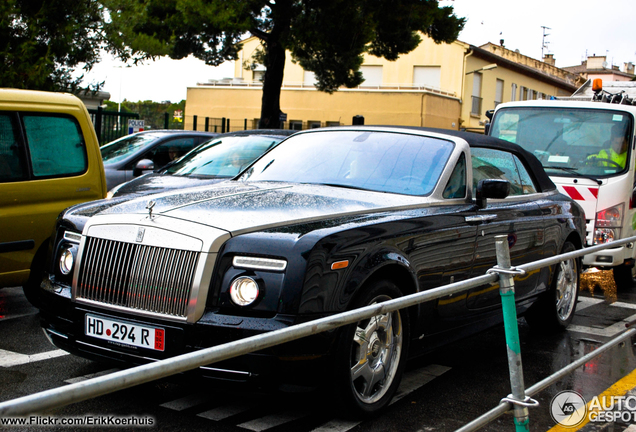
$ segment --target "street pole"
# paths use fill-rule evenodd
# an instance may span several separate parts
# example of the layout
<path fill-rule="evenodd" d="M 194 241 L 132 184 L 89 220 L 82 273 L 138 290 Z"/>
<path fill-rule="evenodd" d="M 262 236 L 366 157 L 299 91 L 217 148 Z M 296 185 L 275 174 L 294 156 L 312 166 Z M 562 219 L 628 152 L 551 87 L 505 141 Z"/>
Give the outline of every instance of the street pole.
<path fill-rule="evenodd" d="M 517 432 L 529 432 L 529 414 L 528 407 L 537 405 L 536 401 L 526 397 L 525 392 L 519 335 L 518 329 L 514 285 L 514 274 L 525 274 L 525 272 L 511 267 L 508 239 L 508 235 L 497 235 L 495 239 L 496 246 L 497 266 L 494 270 L 499 274 L 500 294 L 502 301 L 502 305 L 511 387 L 512 393 L 505 400 L 512 403 L 514 407 L 514 421 Z"/>

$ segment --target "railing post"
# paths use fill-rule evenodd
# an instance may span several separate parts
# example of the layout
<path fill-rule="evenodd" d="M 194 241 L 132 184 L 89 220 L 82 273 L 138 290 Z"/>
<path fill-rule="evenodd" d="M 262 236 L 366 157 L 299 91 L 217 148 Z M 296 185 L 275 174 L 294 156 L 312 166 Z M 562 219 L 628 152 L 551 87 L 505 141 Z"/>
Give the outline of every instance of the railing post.
<path fill-rule="evenodd" d="M 517 432 L 529 431 L 529 412 L 527 407 L 534 404 L 526 397 L 525 392 L 517 318 L 514 287 L 514 274 L 522 271 L 511 269 L 511 265 L 508 240 L 508 235 L 497 235 L 495 239 L 496 246 L 497 266 L 496 270 L 499 274 L 500 293 L 502 301 L 502 306 L 511 386 L 512 394 L 506 399 L 514 405 L 514 421 Z"/>
<path fill-rule="evenodd" d="M 197 129 L 197 119 L 198 119 L 197 115 L 193 115 L 193 129 L 191 130 L 196 131 Z"/>
<path fill-rule="evenodd" d="M 97 137 L 99 146 L 105 145 L 104 140 L 102 134 L 103 108 L 100 106 L 98 106 L 95 121 L 94 128 L 96 132 Z"/>

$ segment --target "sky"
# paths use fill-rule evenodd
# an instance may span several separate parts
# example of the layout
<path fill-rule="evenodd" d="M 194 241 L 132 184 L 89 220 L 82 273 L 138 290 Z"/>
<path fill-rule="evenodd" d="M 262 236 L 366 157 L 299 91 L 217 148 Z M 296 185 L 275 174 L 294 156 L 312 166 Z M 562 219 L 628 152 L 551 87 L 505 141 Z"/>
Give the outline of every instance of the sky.
<path fill-rule="evenodd" d="M 543 41 L 545 40 L 544 54 L 553 54 L 558 68 L 579 65 L 589 55 L 606 56 L 608 64 L 619 65 L 622 71 L 626 61 L 636 63 L 636 40 L 631 33 L 636 23 L 636 0 L 575 0 L 439 0 L 440 6 L 453 6 L 457 16 L 468 18 L 467 22 L 459 37 L 460 41 L 478 46 L 490 42 L 498 44 L 503 38 L 505 47 L 532 58 L 541 59 Z M 101 62 L 85 75 L 85 82 L 105 82 L 103 90 L 111 94 L 110 100 L 116 102 L 125 99 L 131 101 L 145 100 L 178 102 L 186 98 L 187 88 L 209 80 L 234 76 L 234 63 L 229 62 L 217 67 L 208 66 L 193 57 L 178 61 L 166 58 L 136 66 L 129 67 L 105 54 Z"/>

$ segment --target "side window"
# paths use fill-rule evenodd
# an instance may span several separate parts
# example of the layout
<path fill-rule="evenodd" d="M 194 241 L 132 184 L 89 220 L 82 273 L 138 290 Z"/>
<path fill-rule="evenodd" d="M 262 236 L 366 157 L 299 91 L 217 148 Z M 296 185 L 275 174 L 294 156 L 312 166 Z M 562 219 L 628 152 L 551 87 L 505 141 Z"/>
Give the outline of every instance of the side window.
<path fill-rule="evenodd" d="M 64 176 L 83 173 L 87 168 L 87 160 L 85 143 L 79 126 L 72 117 L 65 117 L 38 115 L 24 115 L 23 120 L 33 171 L 34 177 L 59 176 Z"/>
<path fill-rule="evenodd" d="M 452 198 L 464 198 L 466 195 L 466 162 L 465 155 L 462 153 L 444 190 L 443 194 L 443 198 L 451 199 Z"/>
<path fill-rule="evenodd" d="M 27 169 L 20 146 L 18 139 L 17 129 L 11 116 L 6 114 L 0 114 L 0 182 L 12 181 L 24 179 L 27 175 Z"/>
<path fill-rule="evenodd" d="M 509 181 L 511 185 L 510 196 L 536 193 L 536 188 L 529 174 L 519 159 L 515 156 L 508 152 L 491 149 L 481 148 L 472 148 L 473 181 L 473 196 L 476 196 L 476 188 L 479 181 L 483 179 L 500 179 Z"/>
<path fill-rule="evenodd" d="M 530 175 L 520 160 L 515 156 L 513 156 L 518 172 L 520 177 L 522 190 L 522 194 L 528 194 L 537 193 L 537 189 Z"/>
<path fill-rule="evenodd" d="M 170 162 L 179 158 L 191 150 L 195 145 L 195 137 L 187 137 L 185 138 L 179 138 L 168 141 L 157 146 L 144 156 L 143 159 L 151 159 L 154 163 L 156 170 L 164 166 Z"/>

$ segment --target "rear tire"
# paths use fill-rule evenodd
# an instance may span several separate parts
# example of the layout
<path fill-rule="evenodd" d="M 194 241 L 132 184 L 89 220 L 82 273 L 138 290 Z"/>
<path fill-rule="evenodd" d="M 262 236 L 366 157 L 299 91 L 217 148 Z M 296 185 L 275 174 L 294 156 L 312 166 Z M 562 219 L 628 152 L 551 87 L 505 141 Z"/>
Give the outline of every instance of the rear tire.
<path fill-rule="evenodd" d="M 403 374 L 407 358 L 410 333 L 408 313 L 407 309 L 403 309 L 372 317 L 344 327 L 340 334 L 334 364 L 335 392 L 334 397 L 344 415 L 358 418 L 371 415 L 385 407 L 391 400 L 398 388 Z M 358 308 L 400 297 L 402 293 L 392 281 L 381 280 L 362 288 L 365 292 L 352 304 L 352 309 Z"/>
<path fill-rule="evenodd" d="M 636 266 L 628 266 L 623 264 L 613 268 L 613 274 L 614 280 L 616 284 L 617 289 L 627 289 L 632 287 L 636 279 Z"/>
<path fill-rule="evenodd" d="M 564 330 L 571 322 L 575 314 L 580 282 L 580 267 L 578 259 L 574 258 L 557 263 L 550 290 L 543 295 L 527 312 L 525 316 L 526 320 L 531 327 L 543 331 L 553 331 Z M 576 248 L 571 242 L 566 242 L 563 247 L 561 253 L 574 252 Z"/>

